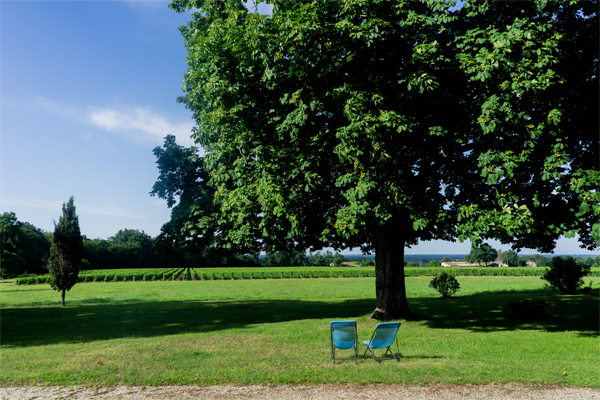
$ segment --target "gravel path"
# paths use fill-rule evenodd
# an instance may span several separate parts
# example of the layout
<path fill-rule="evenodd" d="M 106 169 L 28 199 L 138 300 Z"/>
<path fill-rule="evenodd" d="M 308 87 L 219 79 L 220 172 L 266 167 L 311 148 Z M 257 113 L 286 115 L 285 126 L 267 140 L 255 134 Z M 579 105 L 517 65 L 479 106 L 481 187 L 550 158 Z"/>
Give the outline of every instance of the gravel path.
<path fill-rule="evenodd" d="M 316 385 L 312 386 L 213 386 L 209 387 L 187 386 L 133 387 L 124 386 L 92 388 L 68 387 L 12 387 L 0 388 L 0 399 L 13 400 L 73 399 L 82 400 L 92 399 L 105 400 L 127 400 L 174 399 L 231 400 L 246 399 L 319 400 L 349 399 L 364 400 L 457 400 L 461 399 L 474 400 L 528 400 L 532 399 L 555 400 L 600 400 L 600 390 L 596 388 L 581 388 L 548 386 L 526 387 L 515 385 L 496 386 L 492 385 L 468 385 L 464 386 L 442 385 L 427 386 L 373 385 L 366 386 L 350 385 Z"/>

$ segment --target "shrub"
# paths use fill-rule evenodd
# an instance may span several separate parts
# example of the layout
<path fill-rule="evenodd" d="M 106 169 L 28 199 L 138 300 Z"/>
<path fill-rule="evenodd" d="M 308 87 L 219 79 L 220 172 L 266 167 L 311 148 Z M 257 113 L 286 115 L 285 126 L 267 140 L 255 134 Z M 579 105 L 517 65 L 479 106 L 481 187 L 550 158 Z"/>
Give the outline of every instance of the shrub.
<path fill-rule="evenodd" d="M 449 298 L 456 293 L 460 289 L 460 285 L 454 276 L 443 271 L 441 274 L 431 280 L 429 286 L 437 291 L 445 298 Z"/>
<path fill-rule="evenodd" d="M 117 282 L 118 280 L 118 274 L 115 274 L 112 279 L 113 282 Z"/>
<path fill-rule="evenodd" d="M 583 285 L 583 277 L 590 273 L 590 267 L 584 264 L 577 263 L 570 255 L 566 257 L 553 257 L 550 262 L 550 266 L 540 279 L 547 281 L 549 286 L 566 294 L 575 294 Z"/>
<path fill-rule="evenodd" d="M 233 272 L 232 274 L 232 278 L 235 280 L 239 280 L 243 279 L 242 273 L 238 272 Z"/>
<path fill-rule="evenodd" d="M 263 273 L 261 272 L 252 272 L 251 275 L 252 275 L 252 279 L 263 279 Z"/>

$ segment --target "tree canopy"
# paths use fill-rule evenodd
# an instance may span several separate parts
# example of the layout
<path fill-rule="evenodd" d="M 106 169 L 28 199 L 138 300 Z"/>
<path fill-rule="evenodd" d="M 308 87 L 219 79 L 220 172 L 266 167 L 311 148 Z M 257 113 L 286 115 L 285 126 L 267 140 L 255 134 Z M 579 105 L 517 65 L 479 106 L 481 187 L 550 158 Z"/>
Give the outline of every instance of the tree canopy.
<path fill-rule="evenodd" d="M 408 315 L 403 268 L 404 247 L 426 240 L 471 240 L 478 244 L 491 237 L 519 248 L 528 247 L 550 252 L 561 234 L 578 235 L 583 248 L 594 249 L 600 237 L 600 201 L 597 145 L 598 25 L 596 2 L 466 2 L 460 9 L 450 10 L 454 3 L 441 0 L 398 2 L 370 0 L 275 1 L 272 16 L 249 12 L 240 0 L 173 0 L 170 6 L 178 12 L 197 7 L 188 26 L 181 27 L 188 53 L 181 100 L 192 112 L 197 123 L 192 136 L 207 151 L 204 163 L 214 192 L 211 203 L 191 201 L 183 214 L 188 222 L 177 231 L 185 237 L 203 237 L 215 247 L 233 250 L 314 250 L 330 246 L 337 249 L 357 247 L 376 253 L 377 318 L 388 319 Z"/>
<path fill-rule="evenodd" d="M 496 249 L 492 248 L 489 244 L 485 243 L 479 245 L 473 244 L 470 252 L 465 259 L 465 261 L 473 263 L 479 263 L 484 262 L 487 266 L 489 262 L 495 261 L 498 257 L 498 253 Z"/>
<path fill-rule="evenodd" d="M 44 231 L 27 222 L 23 222 L 18 220 L 14 212 L 6 212 L 0 215 L 0 222 L 1 254 L 0 277 L 5 278 L 27 273 L 31 273 L 40 274 L 45 272 L 45 264 L 48 257 L 51 244 L 46 237 Z"/>

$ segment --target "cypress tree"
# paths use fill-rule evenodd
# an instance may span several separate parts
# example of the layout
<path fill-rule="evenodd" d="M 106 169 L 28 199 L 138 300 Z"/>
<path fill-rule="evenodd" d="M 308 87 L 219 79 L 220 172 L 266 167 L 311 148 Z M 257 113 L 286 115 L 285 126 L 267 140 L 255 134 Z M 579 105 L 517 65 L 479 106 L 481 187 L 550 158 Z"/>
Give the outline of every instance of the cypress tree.
<path fill-rule="evenodd" d="M 54 223 L 55 227 L 48 266 L 51 277 L 50 285 L 54 290 L 61 291 L 61 305 L 65 306 L 65 293 L 73 287 L 77 281 L 80 265 L 84 255 L 84 249 L 82 237 L 80 231 L 78 218 L 74 204 L 74 199 L 72 195 L 67 203 L 63 203 L 62 210 L 62 215 L 59 219 L 58 224 Z"/>

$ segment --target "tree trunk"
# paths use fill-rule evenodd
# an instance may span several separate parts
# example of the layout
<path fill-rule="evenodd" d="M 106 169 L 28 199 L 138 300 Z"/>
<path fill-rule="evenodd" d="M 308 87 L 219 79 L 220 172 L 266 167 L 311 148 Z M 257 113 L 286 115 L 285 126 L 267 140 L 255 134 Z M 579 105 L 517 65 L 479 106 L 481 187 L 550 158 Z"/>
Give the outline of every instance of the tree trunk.
<path fill-rule="evenodd" d="M 65 296 L 66 290 L 64 289 L 62 289 L 61 300 L 61 306 L 65 306 Z"/>
<path fill-rule="evenodd" d="M 389 223 L 384 226 L 377 227 L 374 234 L 376 258 L 376 305 L 377 307 L 371 316 L 372 319 L 383 320 L 389 320 L 410 317 L 410 312 L 407 301 L 406 292 L 404 270 L 404 253 L 405 241 L 402 232 L 402 227 Z"/>

